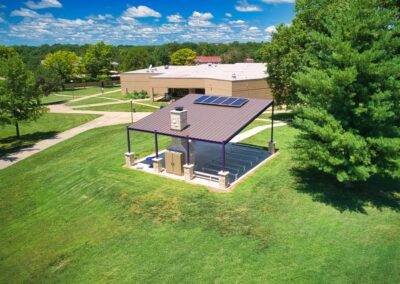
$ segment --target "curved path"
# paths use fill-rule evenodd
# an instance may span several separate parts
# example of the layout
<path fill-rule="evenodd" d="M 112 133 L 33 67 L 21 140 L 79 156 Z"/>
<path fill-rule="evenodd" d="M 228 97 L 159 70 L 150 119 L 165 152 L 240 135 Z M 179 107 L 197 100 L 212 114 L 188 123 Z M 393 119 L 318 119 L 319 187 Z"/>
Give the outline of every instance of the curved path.
<path fill-rule="evenodd" d="M 88 105 L 74 106 L 74 108 L 61 104 L 49 105 L 49 111 L 53 113 L 64 113 L 97 114 L 101 116 L 93 120 L 81 125 L 58 134 L 53 138 L 42 140 L 31 147 L 25 148 L 17 152 L 0 158 L 0 170 L 6 168 L 43 150 L 77 135 L 88 130 L 100 127 L 107 126 L 130 123 L 132 118 L 130 112 L 113 112 L 101 111 L 79 110 L 79 107 L 101 105 L 106 105 L 127 102 L 123 100 L 113 99 L 109 103 L 105 103 Z M 232 142 L 238 142 L 271 127 L 269 124 L 265 126 L 259 126 L 239 134 L 233 138 Z M 132 114 L 134 122 L 150 114 L 147 112 L 136 112 Z M 95 97 L 103 95 L 102 93 L 82 97 L 67 102 L 80 101 L 91 97 Z M 142 100 L 137 100 L 134 104 L 140 104 L 156 108 L 159 108 L 156 106 L 139 102 Z M 287 123 L 276 121 L 275 127 L 283 126 Z M 105 94 L 116 92 L 121 90 L 116 90 L 114 91 L 106 92 Z M 257 119 L 259 120 L 268 121 L 265 119 Z"/>
<path fill-rule="evenodd" d="M 0 158 L 0 170 L 8 167 L 32 155 L 50 147 L 58 143 L 66 140 L 88 130 L 100 127 L 121 124 L 127 124 L 131 122 L 131 113 L 123 112 L 90 111 L 73 109 L 63 104 L 58 105 L 49 105 L 49 112 L 56 113 L 66 113 L 97 114 L 101 116 L 84 124 L 58 134 L 52 138 L 43 140 L 35 144 L 34 146 L 22 149 L 15 153 L 10 154 Z M 150 114 L 150 113 L 137 112 L 133 114 L 133 121 L 136 121 Z M 102 93 L 91 95 L 90 97 L 100 96 Z M 69 102 L 81 100 L 79 97 L 78 99 L 69 101 Z"/>

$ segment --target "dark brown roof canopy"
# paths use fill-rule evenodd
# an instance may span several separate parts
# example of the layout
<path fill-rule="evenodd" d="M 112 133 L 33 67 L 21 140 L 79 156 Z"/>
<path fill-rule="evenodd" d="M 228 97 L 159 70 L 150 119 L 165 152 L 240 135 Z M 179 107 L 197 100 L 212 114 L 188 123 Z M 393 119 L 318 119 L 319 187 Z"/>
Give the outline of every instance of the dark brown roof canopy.
<path fill-rule="evenodd" d="M 211 105 L 194 104 L 193 101 L 201 95 L 190 94 L 168 106 L 161 109 L 138 121 L 128 128 L 134 130 L 154 133 L 156 130 L 158 134 L 192 139 L 220 143 L 229 141 L 258 116 L 273 104 L 273 100 L 259 99 L 255 99 L 249 98 L 247 103 L 240 107 L 231 107 Z M 170 129 L 170 112 L 176 106 L 183 106 L 188 112 L 188 127 L 180 131 Z"/>

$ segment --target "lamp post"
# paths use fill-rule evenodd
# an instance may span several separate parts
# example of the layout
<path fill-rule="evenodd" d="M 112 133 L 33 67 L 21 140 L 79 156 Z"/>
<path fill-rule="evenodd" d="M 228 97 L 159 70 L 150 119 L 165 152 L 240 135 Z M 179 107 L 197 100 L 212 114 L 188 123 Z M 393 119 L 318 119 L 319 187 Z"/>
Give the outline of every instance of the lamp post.
<path fill-rule="evenodd" d="M 133 100 L 130 100 L 131 114 L 131 122 L 133 125 Z"/>
<path fill-rule="evenodd" d="M 74 88 L 72 85 L 72 91 L 73 101 L 74 99 Z M 70 80 L 71 84 L 75 81 L 71 80 Z"/>

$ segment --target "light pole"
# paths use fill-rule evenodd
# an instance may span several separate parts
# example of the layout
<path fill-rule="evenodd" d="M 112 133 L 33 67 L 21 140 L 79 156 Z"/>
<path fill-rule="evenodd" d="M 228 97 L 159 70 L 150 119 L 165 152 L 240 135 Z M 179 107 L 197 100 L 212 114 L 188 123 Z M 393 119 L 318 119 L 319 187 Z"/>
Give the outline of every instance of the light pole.
<path fill-rule="evenodd" d="M 131 114 L 131 122 L 133 125 L 133 100 L 130 100 Z"/>
<path fill-rule="evenodd" d="M 72 93 L 73 99 L 74 101 L 74 88 L 72 85 Z M 71 84 L 73 84 L 74 81 L 72 80 L 70 80 Z"/>

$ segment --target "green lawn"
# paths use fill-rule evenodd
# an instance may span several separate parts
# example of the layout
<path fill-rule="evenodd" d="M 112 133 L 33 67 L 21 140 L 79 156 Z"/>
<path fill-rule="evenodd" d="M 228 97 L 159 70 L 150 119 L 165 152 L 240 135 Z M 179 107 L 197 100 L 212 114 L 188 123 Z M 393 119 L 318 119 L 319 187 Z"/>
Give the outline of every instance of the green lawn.
<path fill-rule="evenodd" d="M 162 102 L 154 101 L 154 102 L 151 100 L 144 100 L 140 102 L 156 106 L 166 106 L 169 104 L 166 102 Z"/>
<path fill-rule="evenodd" d="M 241 131 L 242 132 L 244 132 L 259 126 L 263 126 L 271 124 L 271 122 L 267 121 L 254 120 L 251 124 L 249 124 L 246 128 Z"/>
<path fill-rule="evenodd" d="M 0 127 L 0 157 L 17 151 L 23 148 L 30 147 L 41 140 L 50 138 L 61 132 L 85 123 L 99 116 L 96 115 L 82 114 L 68 114 L 46 113 L 36 121 L 25 123 L 26 122 L 20 124 L 20 130 L 21 138 L 16 140 L 15 133 L 15 127 L 10 125 Z"/>
<path fill-rule="evenodd" d="M 46 105 L 51 104 L 62 103 L 67 102 L 67 101 L 72 99 L 74 97 L 67 95 L 69 96 L 59 96 L 55 94 L 51 94 L 48 96 L 44 97 L 40 100 L 43 102 L 41 103 Z"/>
<path fill-rule="evenodd" d="M 276 128 L 275 135 L 280 154 L 261 168 L 229 194 L 213 193 L 202 187 L 123 168 L 123 154 L 126 150 L 125 129 L 122 125 L 91 130 L 54 146 L 0 172 L 0 241 L 0 283 L 34 282 L 39 283 L 323 283 L 399 283 L 400 241 L 399 182 L 377 180 L 367 184 L 361 184 L 352 190 L 345 190 L 332 179 L 316 174 L 306 174 L 295 171 L 291 157 L 291 147 L 296 130 L 288 126 Z M 153 135 L 133 133 L 132 148 L 142 155 L 153 151 Z M 263 132 L 246 142 L 266 145 L 267 133 Z M 169 139 L 159 136 L 160 148 L 165 147 Z"/>
<path fill-rule="evenodd" d="M 83 88 L 69 89 L 62 91 L 57 92 L 58 94 L 71 95 L 69 96 L 79 97 L 91 95 L 101 93 L 101 87 L 91 86 L 89 87 Z M 113 87 L 109 86 L 111 87 L 106 87 L 104 88 L 104 92 L 107 92 L 120 89 L 120 87 Z"/>
<path fill-rule="evenodd" d="M 131 107 L 129 102 L 125 103 L 124 103 L 109 105 L 90 107 L 78 108 L 81 110 L 103 111 L 118 112 L 129 112 L 131 111 Z M 151 107 L 137 104 L 133 104 L 134 111 L 137 112 L 154 112 L 158 110 L 158 108 Z"/>
<path fill-rule="evenodd" d="M 92 97 L 90 98 L 84 99 L 77 101 L 72 102 L 65 104 L 68 106 L 76 106 L 90 104 L 105 103 L 112 102 L 114 101 L 106 99 L 99 97 Z"/>
<path fill-rule="evenodd" d="M 275 120 L 286 121 L 292 121 L 294 116 L 295 115 L 291 112 L 288 112 L 284 113 L 276 113 L 274 114 L 274 118 Z M 263 113 L 257 118 L 267 119 L 271 119 L 271 114 L 269 113 Z"/>
<path fill-rule="evenodd" d="M 121 91 L 117 92 L 116 92 L 108 94 L 101 95 L 100 97 L 105 97 L 117 99 L 124 100 L 128 100 L 131 98 L 127 97 L 129 96 L 123 95 Z"/>

